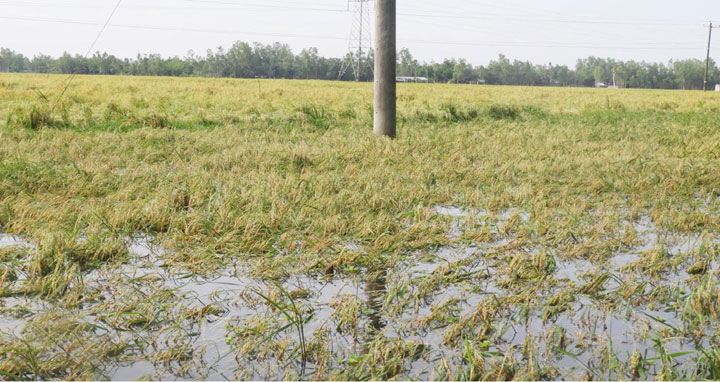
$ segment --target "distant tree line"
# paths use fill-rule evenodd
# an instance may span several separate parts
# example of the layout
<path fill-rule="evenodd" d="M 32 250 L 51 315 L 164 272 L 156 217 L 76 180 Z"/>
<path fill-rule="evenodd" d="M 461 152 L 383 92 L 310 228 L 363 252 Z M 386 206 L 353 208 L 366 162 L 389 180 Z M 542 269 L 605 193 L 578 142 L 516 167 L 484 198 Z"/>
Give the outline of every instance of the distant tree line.
<path fill-rule="evenodd" d="M 705 62 L 695 59 L 671 61 L 667 64 L 630 61 L 622 61 L 592 57 L 578 60 L 574 68 L 563 65 L 536 65 L 526 61 L 510 60 L 501 54 L 497 60 L 493 60 L 487 65 L 474 67 L 463 60 L 444 60 L 443 63 L 419 64 L 411 58 L 410 53 L 403 49 L 399 56 L 399 71 L 403 75 L 418 75 L 427 77 L 432 80 L 459 83 L 478 82 L 497 85 L 557 86 L 593 87 L 601 84 L 623 88 L 682 89 L 703 89 Z M 720 70 L 712 60 L 709 75 L 709 82 L 713 88 L 715 83 L 720 83 Z"/>
<path fill-rule="evenodd" d="M 251 78 L 290 78 L 294 79 L 353 80 L 355 75 L 348 69 L 342 77 L 338 78 L 342 65 L 353 58 L 350 54 L 342 58 L 331 58 L 321 57 L 316 48 L 303 49 L 299 54 L 295 54 L 288 45 L 277 43 L 268 45 L 238 42 L 228 49 L 208 50 L 204 57 L 191 52 L 184 58 L 176 57 L 164 58 L 157 54 L 139 55 L 133 59 L 122 59 L 106 53 L 96 53 L 89 57 L 65 53 L 59 58 L 41 55 L 30 58 L 8 49 L 0 49 L 0 72 L 80 74 L 214 77 Z M 441 62 L 418 62 L 407 48 L 398 52 L 398 76 L 426 77 L 431 82 L 471 83 L 476 82 L 498 85 L 559 86 L 591 87 L 601 83 L 629 88 L 684 89 L 701 89 L 703 85 L 705 62 L 694 59 L 671 61 L 667 64 L 617 60 L 592 57 L 578 60 L 574 68 L 563 65 L 538 65 L 525 61 L 511 60 L 502 55 L 487 65 L 474 66 L 462 59 L 446 59 Z M 720 70 L 714 61 L 711 63 L 710 84 L 720 83 Z M 361 77 L 365 81 L 373 79 L 370 65 L 363 65 Z M 366 63 L 372 62 L 373 56 L 372 51 L 364 59 Z"/>

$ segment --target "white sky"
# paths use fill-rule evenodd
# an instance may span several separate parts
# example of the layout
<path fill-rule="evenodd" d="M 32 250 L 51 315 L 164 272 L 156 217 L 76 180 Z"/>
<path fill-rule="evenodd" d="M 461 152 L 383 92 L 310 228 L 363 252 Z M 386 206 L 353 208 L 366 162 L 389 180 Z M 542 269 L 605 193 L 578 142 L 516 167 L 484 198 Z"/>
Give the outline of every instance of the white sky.
<path fill-rule="evenodd" d="M 702 25 L 713 19 L 720 25 L 720 0 L 398 0 L 398 46 L 410 48 L 416 58 L 427 61 L 453 57 L 464 58 L 474 64 L 485 64 L 502 53 L 512 59 L 530 60 L 536 63 L 574 64 L 577 58 L 593 56 L 664 62 L 674 58 L 704 58 L 708 31 Z M 347 51 L 352 18 L 346 0 L 124 0 L 94 49 L 124 57 L 134 57 L 139 53 L 159 53 L 165 56 L 184 56 L 191 49 L 203 56 L 208 48 L 230 47 L 235 41 L 288 43 L 296 53 L 306 46 L 318 47 L 321 55 L 340 57 Z M 84 54 L 118 0 L 0 0 L 0 45 L 31 56 L 41 53 L 57 56 L 65 52 Z M 714 57 L 720 58 L 720 29 L 715 29 Z"/>

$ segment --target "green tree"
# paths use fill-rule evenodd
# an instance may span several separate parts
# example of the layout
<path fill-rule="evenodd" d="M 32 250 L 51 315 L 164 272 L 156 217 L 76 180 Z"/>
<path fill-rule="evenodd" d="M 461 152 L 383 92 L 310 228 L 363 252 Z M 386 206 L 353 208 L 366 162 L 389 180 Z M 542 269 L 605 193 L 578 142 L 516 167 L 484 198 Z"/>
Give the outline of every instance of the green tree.
<path fill-rule="evenodd" d="M 413 58 L 412 54 L 410 52 L 407 48 L 402 48 L 398 53 L 398 65 L 397 72 L 399 76 L 419 76 L 418 72 L 420 71 L 419 65 L 417 60 Z"/>
<path fill-rule="evenodd" d="M 702 61 L 693 59 L 687 59 L 689 60 L 675 61 L 673 64 L 676 82 L 681 89 L 702 89 L 704 80 L 704 65 Z"/>

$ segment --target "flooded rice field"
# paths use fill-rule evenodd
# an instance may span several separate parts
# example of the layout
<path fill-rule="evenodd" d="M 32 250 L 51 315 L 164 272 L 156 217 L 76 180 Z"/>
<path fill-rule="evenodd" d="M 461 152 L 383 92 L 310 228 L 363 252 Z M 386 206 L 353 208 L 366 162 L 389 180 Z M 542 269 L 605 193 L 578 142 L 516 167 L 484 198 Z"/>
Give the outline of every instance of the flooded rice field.
<path fill-rule="evenodd" d="M 654 378 L 690 375 L 710 366 L 718 347 L 718 235 L 664 232 L 647 216 L 623 223 L 637 234 L 631 245 L 618 245 L 616 252 L 597 258 L 570 256 L 549 245 L 520 243 L 511 235 L 503 235 L 503 225 L 510 221 L 528 222 L 532 216 L 518 209 L 497 212 L 473 211 L 451 206 L 435 206 L 434 213 L 450 218 L 448 238 L 462 238 L 464 218 L 481 219 L 491 233 L 482 242 L 465 241 L 409 253 L 403 260 L 338 274 L 332 269 L 291 274 L 275 279 L 257 278 L 243 261 L 206 274 L 174 268 L 167 263 L 170 252 L 155 242 L 156 238 L 139 234 L 122 240 L 129 254 L 124 261 L 99 267 L 70 282 L 71 296 L 54 301 L 40 295 L 22 293 L 26 266 L 4 267 L 0 307 L 0 331 L 7 340 L 13 338 L 55 349 L 42 355 L 91 364 L 95 374 L 112 379 L 336 379 L 473 379 L 484 378 L 579 379 Z M 32 251 L 36 245 L 17 236 L 1 234 L 0 247 L 4 254 Z M 361 257 L 364 251 L 361 243 L 347 242 L 341 250 Z M 54 335 L 56 328 L 64 326 L 61 337 Z"/>
<path fill-rule="evenodd" d="M 54 99 L 65 85 L 63 75 L 0 74 L 0 212 L 0 379 L 56 380 L 153 379 L 385 380 L 720 379 L 720 288 L 719 277 L 720 220 L 719 93 L 444 85 L 402 86 L 398 95 L 400 132 L 396 140 L 376 139 L 368 128 L 373 117 L 367 84 L 271 80 L 78 77 L 58 108 L 49 108 L 43 98 Z"/>

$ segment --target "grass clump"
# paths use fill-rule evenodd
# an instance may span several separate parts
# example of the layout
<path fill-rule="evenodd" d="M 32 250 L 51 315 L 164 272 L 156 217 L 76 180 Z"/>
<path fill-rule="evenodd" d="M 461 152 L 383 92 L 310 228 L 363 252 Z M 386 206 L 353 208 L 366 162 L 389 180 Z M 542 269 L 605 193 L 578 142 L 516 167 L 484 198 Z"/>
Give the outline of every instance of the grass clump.
<path fill-rule="evenodd" d="M 6 126 L 11 126 L 24 128 L 32 130 L 39 130 L 43 128 L 49 128 L 62 126 L 62 121 L 56 119 L 53 115 L 54 114 L 49 105 L 45 104 L 34 104 L 27 109 L 23 108 L 17 108 L 9 113 L 6 122 Z"/>
<path fill-rule="evenodd" d="M 325 131 L 331 128 L 335 119 L 332 113 L 323 106 L 311 104 L 305 104 L 298 108 L 298 112 L 301 116 L 301 121 L 310 125 L 313 126 L 316 131 Z"/>
<path fill-rule="evenodd" d="M 513 105 L 500 105 L 496 104 L 492 105 L 488 108 L 488 115 L 492 118 L 498 120 L 512 120 L 516 119 L 520 116 L 521 112 L 520 107 Z"/>

